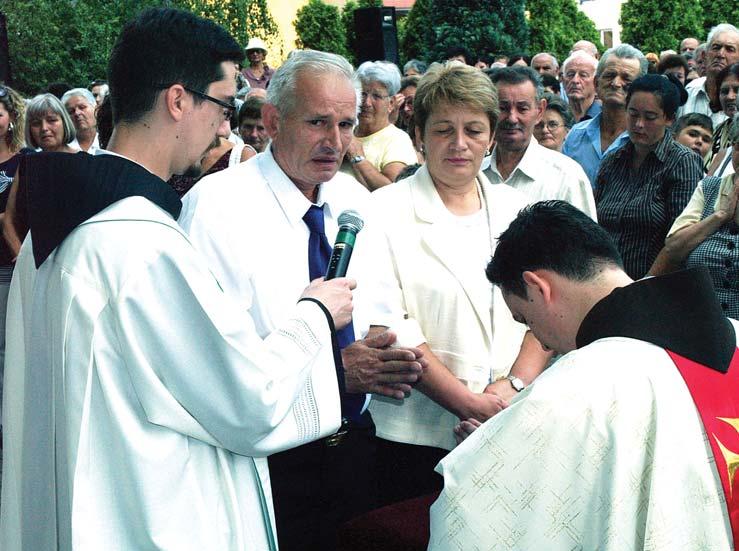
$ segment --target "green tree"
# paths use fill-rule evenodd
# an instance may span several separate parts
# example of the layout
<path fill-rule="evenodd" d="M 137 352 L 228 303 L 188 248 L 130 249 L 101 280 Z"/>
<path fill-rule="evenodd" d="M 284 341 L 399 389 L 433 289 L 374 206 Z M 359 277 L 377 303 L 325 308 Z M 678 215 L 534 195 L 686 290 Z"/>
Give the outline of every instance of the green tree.
<path fill-rule="evenodd" d="M 588 40 L 594 43 L 602 50 L 598 32 L 594 24 L 584 13 L 579 10 L 575 0 L 528 0 L 525 5 L 529 15 L 528 21 L 530 30 L 530 51 L 532 55 L 539 52 L 547 52 L 553 54 L 561 63 L 567 56 L 572 45 L 579 40 Z"/>
<path fill-rule="evenodd" d="M 405 19 L 404 32 L 400 43 L 403 60 L 407 61 L 411 59 L 426 59 L 426 45 L 431 43 L 432 30 L 430 26 L 429 15 L 431 0 L 416 0 L 414 4 Z"/>
<path fill-rule="evenodd" d="M 692 36 L 701 36 L 703 28 L 703 9 L 699 0 L 629 0 L 621 6 L 620 23 L 622 27 L 621 40 L 639 48 L 644 52 L 658 52 L 665 49 L 677 49 L 682 38 Z"/>
<path fill-rule="evenodd" d="M 339 10 L 336 6 L 327 4 L 320 0 L 309 0 L 308 4 L 304 5 L 297 11 L 295 20 L 293 24 L 297 34 L 297 44 L 299 48 L 307 48 L 335 53 L 341 55 L 347 55 L 346 42 L 346 29 Z"/>
<path fill-rule="evenodd" d="M 702 38 L 706 38 L 708 33 L 712 27 L 721 23 L 730 23 L 736 25 L 739 23 L 739 5 L 736 1 L 718 0 L 701 0 L 704 14 L 704 27 L 705 33 Z M 700 39 L 702 37 L 696 36 Z"/>
<path fill-rule="evenodd" d="M 425 44 L 428 61 L 435 61 L 443 59 L 445 50 L 451 46 L 464 46 L 473 53 L 490 52 L 524 52 L 528 45 L 529 31 L 524 14 L 524 0 L 431 0 L 428 19 L 432 30 L 430 43 Z"/>

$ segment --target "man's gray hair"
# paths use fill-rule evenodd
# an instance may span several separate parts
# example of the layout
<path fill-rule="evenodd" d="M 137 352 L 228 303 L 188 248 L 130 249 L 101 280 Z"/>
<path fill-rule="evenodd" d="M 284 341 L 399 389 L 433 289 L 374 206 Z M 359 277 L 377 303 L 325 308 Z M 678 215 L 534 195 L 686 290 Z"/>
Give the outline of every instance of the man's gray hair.
<path fill-rule="evenodd" d="M 27 145 L 34 148 L 40 147 L 33 139 L 31 132 L 31 122 L 35 120 L 40 120 L 49 113 L 53 113 L 61 118 L 63 129 L 63 143 L 67 144 L 76 138 L 76 131 L 71 119 L 65 107 L 57 97 L 48 93 L 44 93 L 36 96 L 29 101 L 26 107 L 26 112 L 25 137 Z"/>
<path fill-rule="evenodd" d="M 310 79 L 318 79 L 324 75 L 331 74 L 345 77 L 353 86 L 357 95 L 357 109 L 359 109 L 361 88 L 358 81 L 354 76 L 353 66 L 344 58 L 336 54 L 314 50 L 297 50 L 292 52 L 288 58 L 274 73 L 267 89 L 267 102 L 275 106 L 280 114 L 284 115 L 293 111 L 296 107 L 295 102 L 297 87 L 297 81 L 300 74 L 305 73 Z"/>
<path fill-rule="evenodd" d="M 531 58 L 531 62 L 530 66 L 533 67 L 534 60 L 538 57 L 543 56 L 547 56 L 551 61 L 555 69 L 559 69 L 559 63 L 556 57 L 553 55 L 547 52 L 540 52 L 535 55 Z"/>
<path fill-rule="evenodd" d="M 545 91 L 539 73 L 529 67 L 519 66 L 512 66 L 499 69 L 491 73 L 490 77 L 493 83 L 498 87 L 500 83 L 515 85 L 527 82 L 532 82 L 536 92 L 536 100 L 539 101 L 544 98 Z"/>
<path fill-rule="evenodd" d="M 97 105 L 95 98 L 92 93 L 88 90 L 84 88 L 74 88 L 69 90 L 62 95 L 61 101 L 66 107 L 67 101 L 73 97 L 78 96 L 83 97 L 91 107 L 95 108 Z"/>
<path fill-rule="evenodd" d="M 429 66 L 425 63 L 417 59 L 411 59 L 403 65 L 403 69 L 404 75 L 410 69 L 412 69 L 419 73 L 419 75 L 423 75 L 426 71 Z"/>
<path fill-rule="evenodd" d="M 388 95 L 393 96 L 399 92 L 401 75 L 397 66 L 391 62 L 385 61 L 368 61 L 363 63 L 357 68 L 356 73 L 357 78 L 363 83 L 377 82 L 381 84 L 386 88 Z"/>
<path fill-rule="evenodd" d="M 581 60 L 591 64 L 594 70 L 596 69 L 598 64 L 598 60 L 594 57 L 588 53 L 582 50 L 577 50 L 572 52 L 568 58 L 563 62 L 562 68 L 562 72 L 565 73 L 568 65 L 572 62 L 576 60 Z"/>
<path fill-rule="evenodd" d="M 723 33 L 729 32 L 739 36 L 739 29 L 733 25 L 726 23 L 721 23 L 721 24 L 714 26 L 709 32 L 706 44 L 709 49 L 713 41 L 716 36 Z"/>
<path fill-rule="evenodd" d="M 736 113 L 733 117 L 732 122 L 730 126 L 729 133 L 729 142 L 734 145 L 739 143 L 739 113 Z M 726 154 L 730 155 L 733 153 L 729 150 Z"/>
<path fill-rule="evenodd" d="M 618 46 L 610 48 L 604 53 L 598 63 L 596 73 L 596 79 L 600 77 L 610 56 L 613 55 L 618 58 L 625 59 L 637 59 L 639 62 L 640 71 L 638 76 L 640 77 L 648 73 L 648 61 L 643 53 L 638 49 L 627 43 L 623 43 Z"/>

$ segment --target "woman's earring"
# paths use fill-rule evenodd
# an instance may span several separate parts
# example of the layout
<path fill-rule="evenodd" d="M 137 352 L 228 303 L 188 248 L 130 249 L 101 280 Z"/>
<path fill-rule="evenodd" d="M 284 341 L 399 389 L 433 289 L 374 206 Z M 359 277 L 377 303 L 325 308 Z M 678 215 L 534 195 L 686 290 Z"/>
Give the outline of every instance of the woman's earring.
<path fill-rule="evenodd" d="M 12 133 L 14 129 L 14 125 L 13 122 L 10 122 L 8 128 L 8 133 Z"/>

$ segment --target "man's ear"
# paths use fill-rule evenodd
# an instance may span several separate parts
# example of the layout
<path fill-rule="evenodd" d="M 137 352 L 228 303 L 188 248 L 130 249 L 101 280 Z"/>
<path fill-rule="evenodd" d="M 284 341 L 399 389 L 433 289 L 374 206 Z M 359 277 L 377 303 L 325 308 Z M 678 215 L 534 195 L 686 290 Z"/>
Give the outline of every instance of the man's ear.
<path fill-rule="evenodd" d="M 265 103 L 262 107 L 262 123 L 270 138 L 273 139 L 279 133 L 279 120 L 280 116 L 278 110 L 273 104 Z"/>
<path fill-rule="evenodd" d="M 535 271 L 524 271 L 522 277 L 527 287 L 527 295 L 531 301 L 536 299 L 534 297 L 541 299 L 547 304 L 551 302 L 552 298 L 552 283 L 546 272 L 542 270 L 537 270 Z"/>
<path fill-rule="evenodd" d="M 184 118 L 186 102 L 189 95 L 182 85 L 178 84 L 175 84 L 164 90 L 161 99 L 170 117 L 177 122 L 179 122 Z"/>

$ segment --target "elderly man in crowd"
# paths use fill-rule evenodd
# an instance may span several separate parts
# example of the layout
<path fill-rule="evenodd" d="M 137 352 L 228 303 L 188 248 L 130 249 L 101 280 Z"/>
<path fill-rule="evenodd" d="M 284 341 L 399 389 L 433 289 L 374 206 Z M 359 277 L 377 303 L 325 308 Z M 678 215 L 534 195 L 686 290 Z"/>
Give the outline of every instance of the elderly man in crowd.
<path fill-rule="evenodd" d="M 580 40 L 575 43 L 572 47 L 570 51 L 570 55 L 577 51 L 582 51 L 589 54 L 596 59 L 599 59 L 600 55 L 597 46 L 593 43 L 587 40 Z"/>
<path fill-rule="evenodd" d="M 617 47 L 609 49 L 605 52 L 598 63 L 595 76 L 597 84 L 598 94 L 603 104 L 602 111 L 593 118 L 576 124 L 567 136 L 562 151 L 566 155 L 577 161 L 585 171 L 592 185 L 594 185 L 601 161 L 606 154 L 622 146 L 628 139 L 626 128 L 626 96 L 630 83 L 647 72 L 647 60 L 640 51 L 628 44 L 622 44 Z"/>
<path fill-rule="evenodd" d="M 524 193 L 530 202 L 548 199 L 561 199 L 569 202 L 595 219 L 596 213 L 592 190 L 587 177 L 580 166 L 573 160 L 560 153 L 541 146 L 533 136 L 534 126 L 542 120 L 546 105 L 539 75 L 530 67 L 508 67 L 498 71 L 491 77 L 498 90 L 500 113 L 495 135 L 495 145 L 487 167 L 482 163 L 485 174 L 493 184 L 508 184 Z"/>
<path fill-rule="evenodd" d="M 556 58 L 552 55 L 543 51 L 533 56 L 531 60 L 531 66 L 535 71 L 541 75 L 545 74 L 549 74 L 555 77 L 558 77 L 559 71 L 559 64 Z"/>
<path fill-rule="evenodd" d="M 68 91 L 62 96 L 61 100 L 68 112 L 76 130 L 76 138 L 68 146 L 93 154 L 100 148 L 99 140 L 97 130 L 97 124 L 96 113 L 97 103 L 95 98 L 89 90 L 82 88 L 75 88 Z"/>
<path fill-rule="evenodd" d="M 595 117 L 601 110 L 600 101 L 596 100 L 595 81 L 595 73 L 598 62 L 596 58 L 583 51 L 577 50 L 568 57 L 563 64 L 563 72 L 562 79 L 564 84 L 569 106 L 577 122 Z"/>
<path fill-rule="evenodd" d="M 68 551 L 74 549 L 219 549 L 277 549 L 266 455 L 332 434 L 340 425 L 340 403 L 335 365 L 317 361 L 331 349 L 336 332 L 352 321 L 351 280 L 305 281 L 269 336 L 261 340 L 247 311 L 226 295 L 206 263 L 174 221 L 183 205 L 165 181 L 174 173 L 197 170 L 215 137 L 228 135 L 235 91 L 236 64 L 243 56 L 240 46 L 224 29 L 187 11 L 161 9 L 145 11 L 124 28 L 111 53 L 109 72 L 115 126 L 109 145 L 111 154 L 38 155 L 29 160 L 28 202 L 35 210 L 30 234 L 17 260 L 11 292 L 4 428 L 5 468 L 0 521 L 0 548 L 10 551 Z"/>
<path fill-rule="evenodd" d="M 342 390 L 343 431 L 332 437 L 269 457 L 279 545 L 282 550 L 330 550 L 334 546 L 336 529 L 341 522 L 374 506 L 374 485 L 371 479 L 374 453 L 374 425 L 366 409 L 369 392 L 402 399 L 417 379 L 425 362 L 417 349 L 387 348 L 396 337 L 375 327 L 364 340 L 353 342 L 369 332 L 368 320 L 382 320 L 381 325 L 392 326 L 402 322 L 402 315 L 390 307 L 395 282 L 389 258 L 384 258 L 379 235 L 366 211 L 370 193 L 348 174 L 336 173 L 353 138 L 358 92 L 351 65 L 338 55 L 309 50 L 294 52 L 274 74 L 261 115 L 272 141 L 267 150 L 245 163 L 205 178 L 186 196 L 180 220 L 195 246 L 210 259 L 210 266 L 226 292 L 236 304 L 252 313 L 259 335 L 269 335 L 293 307 L 293 295 L 311 280 L 325 274 L 331 244 L 337 235 L 339 214 L 349 209 L 357 211 L 367 222 L 358 236 L 349 271 L 358 283 L 352 327 L 339 334 L 338 349 L 325 349 L 315 363 L 334 365 L 345 374 L 346 385 Z M 302 414 L 314 416 L 309 408 Z"/>
<path fill-rule="evenodd" d="M 401 75 L 396 65 L 385 61 L 367 62 L 359 66 L 356 71 L 356 76 L 362 86 L 360 111 L 354 137 L 347 150 L 343 171 L 352 175 L 371 191 L 392 183 L 404 168 L 417 162 L 417 156 L 412 142 L 407 133 L 391 123 L 391 115 L 395 109 L 397 98 L 401 85 Z"/>
<path fill-rule="evenodd" d="M 718 92 L 716 81 L 718 75 L 723 68 L 739 61 L 739 30 L 734 25 L 723 23 L 712 28 L 708 36 L 705 58 L 705 77 L 693 80 L 687 87 L 688 95 L 687 102 L 679 109 L 678 116 L 690 113 L 697 112 L 711 117 L 714 127 L 716 127 L 726 120 L 726 116 L 723 112 L 717 100 Z"/>
<path fill-rule="evenodd" d="M 689 37 L 683 39 L 680 44 L 679 50 L 680 54 L 690 53 L 694 53 L 699 45 L 699 41 L 695 38 Z"/>

